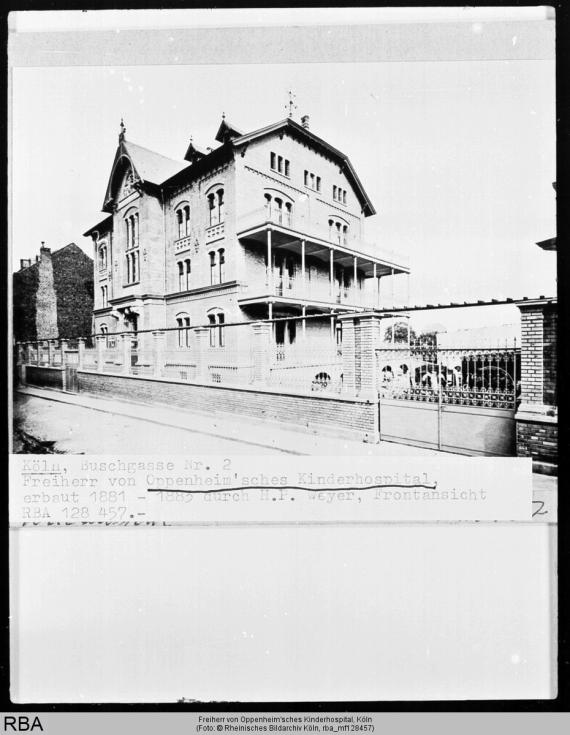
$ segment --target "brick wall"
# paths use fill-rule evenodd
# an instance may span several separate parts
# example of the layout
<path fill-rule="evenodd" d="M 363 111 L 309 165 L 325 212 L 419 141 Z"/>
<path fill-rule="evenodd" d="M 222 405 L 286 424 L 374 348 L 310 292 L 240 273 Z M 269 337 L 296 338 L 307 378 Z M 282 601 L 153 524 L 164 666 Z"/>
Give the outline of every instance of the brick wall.
<path fill-rule="evenodd" d="M 57 307 L 57 323 L 59 334 L 68 339 L 90 334 L 92 330 L 93 288 L 93 260 L 73 243 L 55 252 L 52 258 Z"/>
<path fill-rule="evenodd" d="M 558 427 L 557 422 L 547 423 L 545 422 L 517 421 L 517 456 L 531 457 L 536 461 L 557 464 L 558 450 Z"/>
<path fill-rule="evenodd" d="M 556 303 L 545 301 L 528 304 L 519 304 L 521 315 L 521 402 L 515 418 L 517 423 L 517 456 L 532 457 L 535 468 L 551 472 L 556 471 L 558 450 L 557 397 L 557 314 Z"/>
<path fill-rule="evenodd" d="M 543 335 L 543 365 L 544 369 L 543 390 L 543 401 L 545 405 L 553 406 L 557 406 L 557 311 L 553 308 L 545 308 L 544 312 Z"/>
<path fill-rule="evenodd" d="M 248 389 L 225 386 L 213 386 L 139 377 L 119 376 L 82 371 L 78 371 L 79 392 L 126 398 L 152 404 L 162 404 L 211 413 L 217 411 L 301 426 L 311 429 L 331 430 L 335 433 L 348 435 L 367 441 L 377 441 L 378 402 L 359 401 L 354 399 L 329 398 L 297 394 L 284 394 L 261 389 Z"/>

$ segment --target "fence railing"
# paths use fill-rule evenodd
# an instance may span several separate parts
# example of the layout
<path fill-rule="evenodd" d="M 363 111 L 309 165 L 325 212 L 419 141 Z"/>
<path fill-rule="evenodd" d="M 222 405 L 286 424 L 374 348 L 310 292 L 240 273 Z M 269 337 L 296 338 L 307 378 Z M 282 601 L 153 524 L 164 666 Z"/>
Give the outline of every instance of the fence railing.
<path fill-rule="evenodd" d="M 469 406 L 480 406 L 492 408 L 515 408 L 520 394 L 520 350 L 513 348 L 439 349 L 434 346 L 416 347 L 403 345 L 398 348 L 381 348 L 376 350 L 377 362 L 378 390 L 381 398 Z"/>
<path fill-rule="evenodd" d="M 309 318 L 305 334 L 299 326 L 297 333 L 297 343 L 277 344 L 274 325 L 270 322 L 258 322 L 208 327 L 188 327 L 137 334 L 101 335 L 94 338 L 88 348 L 86 340 L 81 339 L 73 341 L 55 340 L 16 345 L 19 363 L 53 369 L 63 369 L 67 366 L 103 374 L 163 378 L 179 381 L 193 381 L 225 386 L 263 386 L 305 392 L 339 392 L 342 384 L 342 358 L 341 347 L 331 341 L 338 336 L 330 332 L 330 339 L 323 337 L 323 327 L 312 332 L 313 324 Z M 328 332 L 330 328 L 330 315 L 321 315 Z"/>

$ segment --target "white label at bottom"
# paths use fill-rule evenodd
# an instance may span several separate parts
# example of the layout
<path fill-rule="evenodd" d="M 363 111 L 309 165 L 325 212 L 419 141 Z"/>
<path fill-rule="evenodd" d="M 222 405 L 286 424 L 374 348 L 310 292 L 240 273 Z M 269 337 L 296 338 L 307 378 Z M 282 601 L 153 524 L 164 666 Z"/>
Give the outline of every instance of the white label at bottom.
<path fill-rule="evenodd" d="M 11 525 L 131 525 L 229 523 L 309 523 L 336 522 L 531 521 L 533 517 L 531 460 L 510 458 L 414 457 L 327 457 L 206 456 L 202 457 L 118 455 L 69 456 L 65 455 L 15 455 L 11 456 L 10 517 Z M 541 522 L 551 521 L 542 514 Z"/>

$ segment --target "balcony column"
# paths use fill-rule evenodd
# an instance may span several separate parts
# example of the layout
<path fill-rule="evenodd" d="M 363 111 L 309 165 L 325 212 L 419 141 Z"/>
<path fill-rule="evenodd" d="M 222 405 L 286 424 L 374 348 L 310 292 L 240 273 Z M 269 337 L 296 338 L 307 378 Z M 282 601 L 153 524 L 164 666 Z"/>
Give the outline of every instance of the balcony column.
<path fill-rule="evenodd" d="M 303 298 L 307 296 L 305 289 L 306 284 L 305 269 L 305 241 L 301 239 L 301 281 Z"/>
<path fill-rule="evenodd" d="M 394 269 L 392 268 L 390 269 L 391 281 L 391 308 L 394 308 L 395 304 L 394 299 Z"/>
<path fill-rule="evenodd" d="M 85 338 L 78 338 L 78 369 L 80 370 L 84 369 L 85 363 Z"/>
<path fill-rule="evenodd" d="M 334 348 L 335 342 L 335 335 L 334 312 L 335 314 L 334 309 L 330 309 L 330 329 L 331 341 Z"/>
<path fill-rule="evenodd" d="M 410 306 L 410 275 L 408 272 L 406 275 L 406 306 Z"/>
<path fill-rule="evenodd" d="M 332 301 L 334 291 L 333 285 L 334 275 L 334 248 L 330 247 L 330 274 L 329 272 L 330 277 L 330 297 Z"/>
<path fill-rule="evenodd" d="M 270 289 L 272 294 L 273 292 L 274 276 L 273 272 L 272 255 L 272 232 L 270 228 L 268 228 L 267 233 L 267 263 L 266 280 L 266 284 Z"/>
<path fill-rule="evenodd" d="M 353 283 L 354 299 L 356 304 L 358 304 L 358 288 L 357 265 L 357 256 L 353 256 Z"/>
<path fill-rule="evenodd" d="M 302 305 L 302 318 L 303 316 L 302 323 L 302 338 L 305 343 L 306 339 L 306 306 Z"/>

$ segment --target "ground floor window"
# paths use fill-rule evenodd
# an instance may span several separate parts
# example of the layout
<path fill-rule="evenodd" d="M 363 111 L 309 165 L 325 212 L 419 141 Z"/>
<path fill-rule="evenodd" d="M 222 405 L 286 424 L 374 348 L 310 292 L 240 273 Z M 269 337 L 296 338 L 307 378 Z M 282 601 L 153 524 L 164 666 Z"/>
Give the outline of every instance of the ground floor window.
<path fill-rule="evenodd" d="M 178 328 L 177 334 L 178 336 L 178 347 L 181 348 L 185 347 L 189 347 L 190 341 L 190 317 L 185 314 L 181 314 L 176 317 L 176 320 Z"/>
<path fill-rule="evenodd" d="M 210 347 L 224 347 L 225 341 L 224 330 L 223 326 L 225 323 L 225 316 L 223 312 L 219 310 L 208 313 L 208 318 L 210 326 Z"/>

